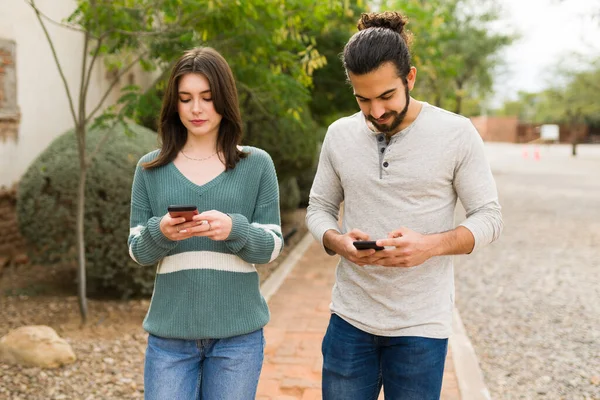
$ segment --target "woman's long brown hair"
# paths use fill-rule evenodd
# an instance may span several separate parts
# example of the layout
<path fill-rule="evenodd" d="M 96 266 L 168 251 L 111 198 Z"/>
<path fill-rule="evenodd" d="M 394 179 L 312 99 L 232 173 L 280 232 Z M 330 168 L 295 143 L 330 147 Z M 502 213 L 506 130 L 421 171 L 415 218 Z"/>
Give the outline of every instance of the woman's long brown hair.
<path fill-rule="evenodd" d="M 223 153 L 226 170 L 233 169 L 240 159 L 244 158 L 248 155 L 238 149 L 242 134 L 242 124 L 238 101 L 237 90 L 233 74 L 226 60 L 214 49 L 207 47 L 201 47 L 187 51 L 176 63 L 172 70 L 164 96 L 158 126 L 159 141 L 161 149 L 157 159 L 143 164 L 144 169 L 157 168 L 173 161 L 186 142 L 187 138 L 187 130 L 181 121 L 178 112 L 178 103 L 179 99 L 178 88 L 182 76 L 189 73 L 196 73 L 204 75 L 209 82 L 213 104 L 216 112 L 222 116 L 217 139 L 217 150 Z"/>

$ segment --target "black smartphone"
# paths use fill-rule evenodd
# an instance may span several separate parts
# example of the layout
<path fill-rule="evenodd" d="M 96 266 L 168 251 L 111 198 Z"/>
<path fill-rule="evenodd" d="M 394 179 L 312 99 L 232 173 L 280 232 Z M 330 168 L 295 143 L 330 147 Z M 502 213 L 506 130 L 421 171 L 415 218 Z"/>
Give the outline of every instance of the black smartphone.
<path fill-rule="evenodd" d="M 376 241 L 354 241 L 353 244 L 355 248 L 359 250 L 374 249 L 378 251 L 380 250 L 384 250 L 384 247 L 376 245 Z"/>
<path fill-rule="evenodd" d="M 193 221 L 193 216 L 199 214 L 197 207 L 194 205 L 168 205 L 168 211 L 171 217 L 174 218 L 180 217 L 184 217 L 186 221 Z"/>

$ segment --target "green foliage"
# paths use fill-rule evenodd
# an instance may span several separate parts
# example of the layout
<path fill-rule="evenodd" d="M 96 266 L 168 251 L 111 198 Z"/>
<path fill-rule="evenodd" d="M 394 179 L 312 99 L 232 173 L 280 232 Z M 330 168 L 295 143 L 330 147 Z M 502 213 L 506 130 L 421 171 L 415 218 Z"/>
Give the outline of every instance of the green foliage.
<path fill-rule="evenodd" d="M 530 123 L 535 122 L 538 118 L 538 113 L 537 109 L 540 105 L 540 101 L 543 101 L 543 95 L 540 93 L 531 93 L 523 91 L 518 91 L 518 98 L 515 100 L 506 101 L 500 109 L 490 111 L 492 114 L 498 116 L 516 116 L 522 122 Z"/>
<path fill-rule="evenodd" d="M 517 115 L 522 122 L 541 123 L 555 123 L 578 124 L 584 123 L 594 126 L 600 125 L 600 103 L 597 98 L 600 91 L 600 59 L 581 60 L 577 63 L 578 68 L 561 66 L 556 67 L 555 75 L 563 80 L 537 93 L 519 92 L 517 99 L 506 102 L 501 109 L 495 111 L 495 115 Z"/>
<path fill-rule="evenodd" d="M 323 131 L 318 128 L 307 112 L 302 112 L 300 120 L 292 118 L 282 118 L 274 120 L 265 118 L 261 119 L 258 113 L 253 114 L 246 111 L 244 115 L 245 137 L 245 143 L 262 148 L 269 153 L 273 160 L 280 180 L 285 180 L 311 168 L 317 156 L 316 150 L 319 142 L 323 137 Z"/>
<path fill-rule="evenodd" d="M 280 207 L 282 212 L 293 211 L 297 209 L 299 205 L 300 201 L 300 192 L 297 181 L 295 177 L 289 177 L 280 182 L 279 186 L 280 196 Z"/>
<path fill-rule="evenodd" d="M 418 70 L 417 81 L 414 92 L 416 96 L 433 104 L 459 113 L 463 112 L 463 101 L 470 98 L 483 103 L 491 93 L 494 73 L 503 62 L 500 56 L 502 50 L 518 37 L 514 34 L 497 32 L 490 28 L 491 24 L 499 19 L 500 11 L 495 4 L 489 1 L 459 0 L 410 0 L 406 1 L 388 1 L 384 8 L 398 10 L 409 17 L 408 29 L 415 35 L 412 49 L 413 61 Z M 472 101 L 469 105 L 469 114 L 478 108 Z"/>
<path fill-rule="evenodd" d="M 300 193 L 300 207 L 307 207 L 309 202 L 309 198 L 310 192 L 314 178 L 316 174 L 318 164 L 318 160 L 316 157 L 313 164 L 310 168 L 306 169 L 296 176 L 297 181 Z M 320 154 L 320 144 L 316 151 L 316 154 Z"/>
<path fill-rule="evenodd" d="M 343 16 L 332 15 L 328 22 L 321 31 L 315 33 L 318 51 L 327 59 L 327 64 L 314 72 L 312 94 L 310 109 L 316 120 L 321 126 L 327 126 L 338 118 L 350 115 L 358 111 L 357 103 L 347 79 L 340 56 L 347 41 L 357 31 L 356 24 L 362 12 L 368 11 L 361 1 L 352 1 Z"/>
<path fill-rule="evenodd" d="M 349 36 L 348 22 L 355 17 L 361 1 L 353 2 L 352 10 L 345 0 L 318 2 L 306 0 L 269 0 L 246 2 L 223 0 L 219 1 L 201 1 L 181 4 L 182 15 L 200 8 L 204 11 L 193 19 L 185 17 L 178 22 L 185 32 L 192 32 L 197 41 L 193 46 L 184 37 L 179 41 L 173 36 L 174 46 L 153 46 L 153 52 L 159 65 L 171 64 L 180 54 L 182 49 L 200 45 L 215 47 L 227 60 L 236 78 L 245 131 L 244 143 L 262 148 L 271 154 L 280 177 L 294 176 L 311 167 L 316 156 L 314 150 L 322 136 L 317 124 L 325 121 L 329 115 L 347 107 L 348 99 L 356 106 L 350 91 L 344 83 L 343 70 L 338 60 L 334 66 L 337 79 L 331 93 L 323 94 L 331 89 L 319 89 L 311 96 L 313 85 L 313 75 L 335 58 L 334 52 L 339 52 Z M 170 69 L 163 66 L 165 72 L 141 98 L 133 115 L 140 124 L 155 129 L 156 117 L 159 113 L 161 96 Z M 320 52 L 320 47 L 327 48 L 327 57 Z M 346 104 L 342 106 L 338 99 L 346 98 Z M 311 99 L 321 102 L 314 108 Z M 329 41 L 330 36 L 336 38 L 335 42 Z M 335 101 L 320 101 L 327 98 Z"/>
<path fill-rule="evenodd" d="M 124 134 L 125 129 L 119 124 L 110 131 L 103 129 L 91 129 L 88 133 L 86 147 L 91 152 L 107 133 L 109 139 L 100 148 L 88 170 L 84 224 L 88 287 L 93 294 L 108 289 L 125 296 L 136 294 L 151 294 L 155 269 L 138 266 L 129 258 L 126 242 L 129 230 L 129 218 L 132 180 L 137 161 L 144 154 L 156 148 L 156 136 L 154 132 L 133 124 L 127 127 L 136 134 L 129 136 Z M 32 163 L 20 182 L 17 201 L 18 224 L 21 232 L 28 242 L 32 260 L 37 263 L 76 265 L 75 214 L 79 171 L 77 147 L 74 132 L 70 131 L 54 140 L 46 150 Z"/>

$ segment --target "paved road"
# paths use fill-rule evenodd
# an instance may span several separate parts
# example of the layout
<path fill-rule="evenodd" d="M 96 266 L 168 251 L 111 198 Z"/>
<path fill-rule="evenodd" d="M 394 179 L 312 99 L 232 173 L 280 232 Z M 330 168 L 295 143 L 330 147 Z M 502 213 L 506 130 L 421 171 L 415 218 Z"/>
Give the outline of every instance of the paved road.
<path fill-rule="evenodd" d="M 538 147 L 502 144 L 487 144 L 486 148 L 498 185 L 505 223 L 505 229 L 501 240 L 473 255 L 457 257 L 455 267 L 457 305 L 467 332 L 477 353 L 486 383 L 493 399 L 600 399 L 600 145 L 579 146 L 579 155 L 573 159 L 570 154 L 570 146 L 551 145 Z M 537 153 L 540 159 L 531 157 Z"/>

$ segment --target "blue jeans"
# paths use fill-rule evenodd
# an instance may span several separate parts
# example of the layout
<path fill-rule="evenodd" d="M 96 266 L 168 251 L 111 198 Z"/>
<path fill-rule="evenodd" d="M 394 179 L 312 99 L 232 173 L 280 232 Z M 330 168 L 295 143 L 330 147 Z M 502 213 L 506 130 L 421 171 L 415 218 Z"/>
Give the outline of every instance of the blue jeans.
<path fill-rule="evenodd" d="M 254 400 L 262 367 L 265 342 L 262 329 L 248 334 L 222 339 L 185 340 L 162 338 L 150 334 L 146 351 L 144 377 L 145 400 Z"/>
<path fill-rule="evenodd" d="M 436 400 L 440 398 L 444 366 L 447 349 L 447 339 L 437 339 L 411 336 L 403 337 L 386 337 L 369 334 L 352 326 L 333 313 L 322 345 L 323 359 L 323 380 L 322 384 L 323 400 L 376 400 L 383 385 L 385 400 Z"/>

